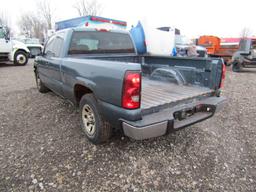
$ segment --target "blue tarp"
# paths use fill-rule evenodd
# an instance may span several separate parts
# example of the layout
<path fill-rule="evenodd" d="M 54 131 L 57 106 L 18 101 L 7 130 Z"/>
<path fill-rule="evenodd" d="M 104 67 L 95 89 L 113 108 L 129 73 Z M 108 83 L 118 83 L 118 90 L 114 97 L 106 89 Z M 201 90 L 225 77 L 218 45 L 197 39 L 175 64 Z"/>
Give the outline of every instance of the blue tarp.
<path fill-rule="evenodd" d="M 142 22 L 138 22 L 137 26 L 132 28 L 130 31 L 130 33 L 134 42 L 138 53 L 141 54 L 145 54 L 147 51 L 145 41 L 145 35 L 142 24 L 140 23 Z"/>

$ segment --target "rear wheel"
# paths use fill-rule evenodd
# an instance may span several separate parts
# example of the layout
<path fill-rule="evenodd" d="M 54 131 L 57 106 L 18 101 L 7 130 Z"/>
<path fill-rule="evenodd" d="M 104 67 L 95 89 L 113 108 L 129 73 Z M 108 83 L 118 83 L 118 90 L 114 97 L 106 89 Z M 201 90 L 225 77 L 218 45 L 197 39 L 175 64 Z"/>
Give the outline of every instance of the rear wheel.
<path fill-rule="evenodd" d="M 17 51 L 14 55 L 14 64 L 17 65 L 26 65 L 28 61 L 28 54 L 24 51 Z"/>
<path fill-rule="evenodd" d="M 82 97 L 82 98 L 79 105 L 80 113 L 81 125 L 82 129 L 86 136 L 91 142 L 95 144 L 99 144 L 105 142 L 111 137 L 112 133 L 112 129 L 110 125 L 103 117 L 99 112 L 97 105 L 97 102 L 93 95 L 94 94 L 87 94 Z"/>

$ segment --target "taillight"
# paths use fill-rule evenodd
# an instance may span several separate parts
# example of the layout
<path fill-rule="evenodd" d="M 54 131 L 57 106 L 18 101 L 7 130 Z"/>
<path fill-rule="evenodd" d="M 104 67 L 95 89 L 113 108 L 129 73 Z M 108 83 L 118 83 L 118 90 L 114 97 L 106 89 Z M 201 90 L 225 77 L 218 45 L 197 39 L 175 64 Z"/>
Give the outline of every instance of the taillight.
<path fill-rule="evenodd" d="M 222 67 L 222 75 L 221 79 L 220 88 L 223 88 L 224 86 L 224 82 L 226 75 L 226 66 L 223 62 Z"/>
<path fill-rule="evenodd" d="M 125 74 L 123 87 L 122 100 L 122 107 L 128 109 L 136 109 L 140 107 L 141 93 L 141 75 L 139 72 L 127 71 Z"/>

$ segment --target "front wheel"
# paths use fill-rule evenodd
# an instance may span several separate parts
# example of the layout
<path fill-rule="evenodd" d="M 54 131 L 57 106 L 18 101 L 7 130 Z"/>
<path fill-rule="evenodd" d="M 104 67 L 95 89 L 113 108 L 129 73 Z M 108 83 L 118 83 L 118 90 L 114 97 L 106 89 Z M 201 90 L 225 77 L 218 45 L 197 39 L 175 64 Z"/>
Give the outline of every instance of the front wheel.
<path fill-rule="evenodd" d="M 90 141 L 95 144 L 99 144 L 105 142 L 111 137 L 112 133 L 112 129 L 110 125 L 103 117 L 100 113 L 98 109 L 97 102 L 93 94 L 87 94 L 82 97 L 79 105 L 80 113 L 81 124 L 82 130 L 86 136 L 89 140 Z"/>
<path fill-rule="evenodd" d="M 28 61 L 28 54 L 24 51 L 17 51 L 14 55 L 14 64 L 17 65 L 26 65 Z"/>
<path fill-rule="evenodd" d="M 49 92 L 49 89 L 44 85 L 39 76 L 38 72 L 35 72 L 35 76 L 36 84 L 37 88 L 40 93 L 45 93 Z"/>

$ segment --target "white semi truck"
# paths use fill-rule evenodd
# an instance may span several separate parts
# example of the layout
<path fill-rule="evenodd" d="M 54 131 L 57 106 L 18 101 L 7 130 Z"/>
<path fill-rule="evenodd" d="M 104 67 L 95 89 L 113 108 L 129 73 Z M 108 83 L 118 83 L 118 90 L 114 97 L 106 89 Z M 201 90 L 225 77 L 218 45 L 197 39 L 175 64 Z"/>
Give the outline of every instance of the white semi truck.
<path fill-rule="evenodd" d="M 17 65 L 25 65 L 27 64 L 30 52 L 26 45 L 23 43 L 15 40 L 11 40 L 10 37 L 8 28 L 4 26 L 0 26 L 0 63 L 11 63 Z"/>

